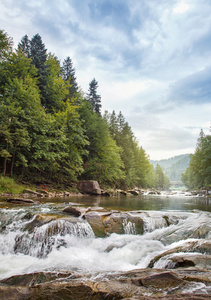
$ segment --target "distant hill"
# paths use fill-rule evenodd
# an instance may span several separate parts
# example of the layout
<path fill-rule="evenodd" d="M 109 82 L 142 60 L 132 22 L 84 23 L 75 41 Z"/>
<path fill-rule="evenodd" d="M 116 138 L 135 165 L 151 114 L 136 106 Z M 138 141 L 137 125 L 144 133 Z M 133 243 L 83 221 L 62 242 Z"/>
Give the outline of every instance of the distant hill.
<path fill-rule="evenodd" d="M 158 163 L 161 166 L 164 172 L 170 180 L 171 181 L 180 181 L 181 179 L 181 175 L 187 168 L 189 166 L 190 156 L 189 154 L 183 154 L 185 155 L 181 155 L 173 157 L 168 159 L 164 159 L 159 161 L 155 161 L 151 160 L 150 162 L 155 168 Z"/>

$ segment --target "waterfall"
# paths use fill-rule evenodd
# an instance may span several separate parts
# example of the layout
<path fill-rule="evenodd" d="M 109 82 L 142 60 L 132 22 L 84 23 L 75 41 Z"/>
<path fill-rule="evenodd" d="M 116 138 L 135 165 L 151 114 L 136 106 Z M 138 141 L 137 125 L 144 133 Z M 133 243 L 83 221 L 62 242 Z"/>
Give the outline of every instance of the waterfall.
<path fill-rule="evenodd" d="M 123 221 L 123 225 L 124 233 L 127 234 L 136 234 L 136 228 L 135 223 L 131 222 L 132 221 L 127 221 L 127 219 L 124 219 Z"/>
<path fill-rule="evenodd" d="M 61 246 L 65 247 L 70 244 L 71 237 L 75 237 L 79 239 L 87 239 L 94 238 L 94 234 L 92 229 L 90 225 L 86 221 L 78 220 L 74 222 L 72 220 L 64 219 L 55 219 L 41 226 L 35 226 L 32 231 L 25 230 L 25 225 L 35 220 L 36 216 L 33 217 L 33 219 L 24 221 L 24 213 L 20 214 L 20 210 L 18 213 L 12 213 L 13 218 L 11 218 L 11 215 L 4 218 L 3 234 L 1 234 L 0 239 L 1 244 L 0 247 L 0 251 L 2 254 L 15 253 L 21 253 L 26 255 L 30 255 L 36 257 L 46 257 L 54 248 L 58 250 Z"/>

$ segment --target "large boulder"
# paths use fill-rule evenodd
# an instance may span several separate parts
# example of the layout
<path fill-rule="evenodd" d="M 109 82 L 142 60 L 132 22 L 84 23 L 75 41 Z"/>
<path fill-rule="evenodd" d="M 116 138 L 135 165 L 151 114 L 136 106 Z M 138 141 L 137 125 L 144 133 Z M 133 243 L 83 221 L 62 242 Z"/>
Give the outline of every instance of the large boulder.
<path fill-rule="evenodd" d="M 77 188 L 78 186 L 78 190 L 82 193 L 84 193 L 94 195 L 101 195 L 101 189 L 98 182 L 97 181 L 89 180 L 84 180 L 79 182 Z"/>
<path fill-rule="evenodd" d="M 123 234 L 143 234 L 144 230 L 144 224 L 143 220 L 139 217 L 134 216 L 128 213 L 126 213 L 115 211 L 107 212 L 93 211 L 89 211 L 83 215 L 84 219 L 89 223 L 93 230 L 96 236 L 104 236 L 108 235 L 112 233 Z"/>

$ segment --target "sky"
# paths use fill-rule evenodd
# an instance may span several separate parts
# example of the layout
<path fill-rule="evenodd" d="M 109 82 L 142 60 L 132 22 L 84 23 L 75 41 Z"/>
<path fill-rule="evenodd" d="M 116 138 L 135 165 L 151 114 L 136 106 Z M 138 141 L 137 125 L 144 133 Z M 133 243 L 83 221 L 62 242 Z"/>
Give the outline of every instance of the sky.
<path fill-rule="evenodd" d="M 102 114 L 106 110 L 111 113 L 114 109 L 117 115 L 121 111 L 138 141 L 152 160 L 160 160 L 187 153 L 194 153 L 200 130 L 204 130 L 205 134 L 210 134 L 211 118 L 211 0 L 50 0 L 0 0 L 0 28 L 6 31 L 13 39 L 15 48 L 26 33 L 30 39 L 38 32 L 48 51 L 56 55 L 62 64 L 64 59 L 70 56 L 76 71 L 77 82 L 85 94 L 88 90 L 90 81 L 94 78 L 98 81 L 98 93 L 101 97 L 102 105 Z"/>

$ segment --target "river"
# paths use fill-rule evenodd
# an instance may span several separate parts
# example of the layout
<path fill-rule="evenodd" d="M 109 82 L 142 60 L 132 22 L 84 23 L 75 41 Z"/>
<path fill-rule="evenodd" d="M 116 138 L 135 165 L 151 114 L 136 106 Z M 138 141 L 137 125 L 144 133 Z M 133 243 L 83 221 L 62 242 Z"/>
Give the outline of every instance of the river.
<path fill-rule="evenodd" d="M 211 235 L 211 198 L 191 196 L 179 193 L 175 195 L 164 195 L 156 196 L 150 195 L 111 197 L 93 197 L 89 196 L 58 198 L 46 198 L 38 199 L 37 205 L 16 205 L 7 203 L 4 198 L 0 200 L 0 280 L 14 275 L 45 271 L 69 271 L 95 278 L 105 276 L 112 273 L 147 268 L 152 260 L 159 254 L 187 243 L 205 241 L 210 241 Z M 113 232 L 104 237 L 97 236 L 86 219 L 73 217 L 62 211 L 69 206 L 90 207 L 93 211 L 103 209 L 116 213 L 120 211 L 127 214 L 137 220 L 139 217 L 143 222 L 143 230 L 141 234 L 136 227 L 136 223 L 128 219 L 122 220 L 123 234 Z M 154 268 L 166 268 L 169 263 L 169 256 L 155 262 Z M 39 223 L 37 216 L 43 216 L 43 218 L 49 218 L 47 222 Z M 210 292 L 208 287 L 206 292 Z"/>

